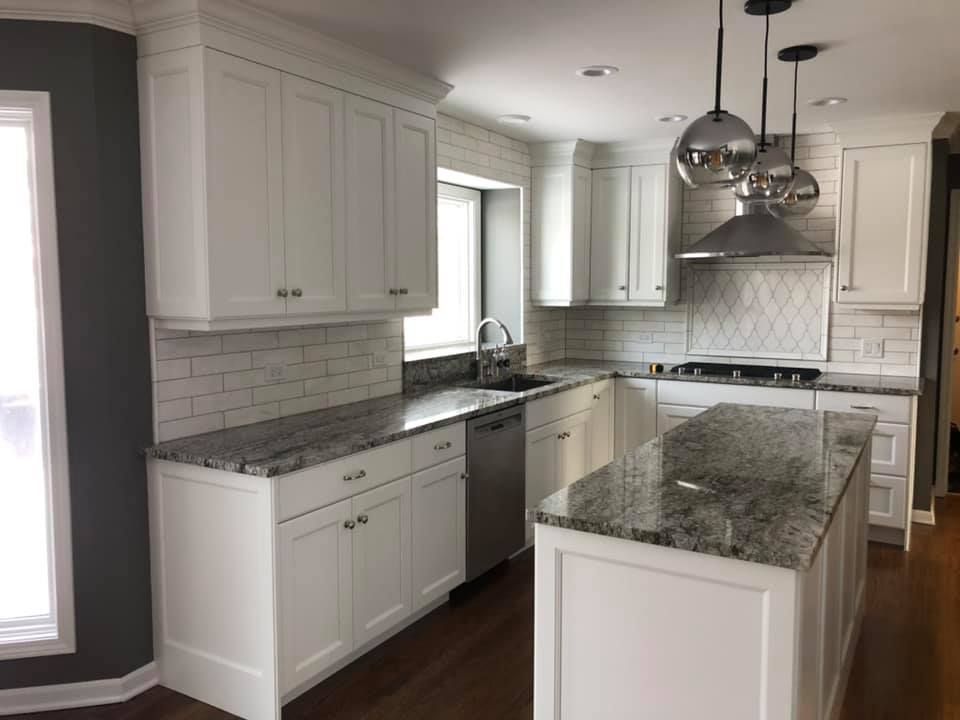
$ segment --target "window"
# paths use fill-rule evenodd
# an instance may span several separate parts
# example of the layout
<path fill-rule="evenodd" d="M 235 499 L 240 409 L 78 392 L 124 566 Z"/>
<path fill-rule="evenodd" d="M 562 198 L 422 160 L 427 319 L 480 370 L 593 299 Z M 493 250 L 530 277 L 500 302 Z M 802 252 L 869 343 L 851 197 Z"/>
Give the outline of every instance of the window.
<path fill-rule="evenodd" d="M 481 193 L 478 191 L 451 185 L 438 184 L 438 209 L 437 233 L 438 237 L 438 306 L 430 315 L 406 318 L 404 322 L 404 342 L 408 357 L 425 357 L 469 351 L 473 348 L 475 330 L 480 309 L 480 287 L 479 270 Z"/>
<path fill-rule="evenodd" d="M 71 652 L 75 651 L 65 404 L 49 100 L 47 93 L 0 91 L 0 337 L 4 338 L 0 348 L 0 580 L 0 659 Z"/>

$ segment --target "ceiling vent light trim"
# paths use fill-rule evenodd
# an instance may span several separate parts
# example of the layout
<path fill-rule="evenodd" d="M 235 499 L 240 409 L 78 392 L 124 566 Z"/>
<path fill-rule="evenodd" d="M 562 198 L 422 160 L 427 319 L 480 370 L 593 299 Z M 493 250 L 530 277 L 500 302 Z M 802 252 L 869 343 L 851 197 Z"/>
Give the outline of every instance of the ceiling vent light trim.
<path fill-rule="evenodd" d="M 589 78 L 597 78 L 608 77 L 617 74 L 620 70 L 618 67 L 610 65 L 590 65 L 579 68 L 575 71 L 578 76 Z"/>
<path fill-rule="evenodd" d="M 530 115 L 516 114 L 506 114 L 498 117 L 496 120 L 498 124 L 509 126 L 522 126 L 528 124 L 532 119 Z"/>
<path fill-rule="evenodd" d="M 664 123 L 677 123 L 682 122 L 688 119 L 688 116 L 684 114 L 671 114 L 658 117 L 657 120 Z"/>
<path fill-rule="evenodd" d="M 843 104 L 848 102 L 848 98 L 836 96 L 822 98 L 809 100 L 807 104 L 817 107 L 828 107 Z"/>

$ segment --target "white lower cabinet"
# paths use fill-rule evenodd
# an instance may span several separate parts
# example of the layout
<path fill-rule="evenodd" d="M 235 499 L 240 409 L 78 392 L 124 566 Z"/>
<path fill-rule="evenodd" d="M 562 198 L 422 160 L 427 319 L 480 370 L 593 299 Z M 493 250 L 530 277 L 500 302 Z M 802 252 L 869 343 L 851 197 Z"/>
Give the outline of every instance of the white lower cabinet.
<path fill-rule="evenodd" d="M 281 666 L 282 692 L 288 692 L 347 655 L 353 650 L 353 532 L 347 528 L 353 517 L 351 500 L 346 500 L 281 524 L 278 533 L 278 567 L 280 590 Z"/>
<path fill-rule="evenodd" d="M 413 475 L 412 482 L 413 510 L 413 607 L 415 611 L 438 599 L 463 582 L 465 577 L 466 527 L 466 460 L 461 457 Z"/>
<path fill-rule="evenodd" d="M 591 448 L 590 471 L 596 470 L 612 461 L 616 455 L 614 450 L 616 421 L 615 408 L 615 380 L 605 380 L 593 384 L 593 406 L 591 412 Z"/>
<path fill-rule="evenodd" d="M 615 456 L 622 455 L 654 438 L 657 434 L 657 380 L 626 378 L 616 378 L 616 411 Z"/>

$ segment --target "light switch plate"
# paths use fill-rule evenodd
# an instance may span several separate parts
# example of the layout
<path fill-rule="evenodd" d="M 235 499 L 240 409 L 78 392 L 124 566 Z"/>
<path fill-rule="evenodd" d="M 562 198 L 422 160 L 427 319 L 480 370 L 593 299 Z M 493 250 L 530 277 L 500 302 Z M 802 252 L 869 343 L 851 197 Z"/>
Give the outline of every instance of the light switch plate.
<path fill-rule="evenodd" d="M 287 379 L 287 366 L 282 363 L 272 363 L 265 366 L 265 378 L 267 382 L 280 382 Z"/>
<path fill-rule="evenodd" d="M 867 358 L 879 359 L 884 357 L 884 342 L 883 338 L 863 338 L 861 345 L 861 357 L 866 359 Z"/>

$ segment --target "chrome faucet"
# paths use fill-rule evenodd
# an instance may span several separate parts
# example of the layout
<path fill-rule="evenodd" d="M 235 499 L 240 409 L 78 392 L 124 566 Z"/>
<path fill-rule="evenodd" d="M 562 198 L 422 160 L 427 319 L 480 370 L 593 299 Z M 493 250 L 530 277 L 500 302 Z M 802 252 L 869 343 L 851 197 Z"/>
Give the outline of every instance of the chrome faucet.
<path fill-rule="evenodd" d="M 478 382 L 482 383 L 485 378 L 485 364 L 483 358 L 481 338 L 483 328 L 489 324 L 494 324 L 501 330 L 504 345 L 513 343 L 512 337 L 506 326 L 500 321 L 492 317 L 488 317 L 481 320 L 476 329 L 475 336 L 476 345 L 477 377 Z M 500 364 L 503 360 L 503 350 L 497 345 L 494 352 L 496 359 L 497 368 L 499 371 Z"/>

